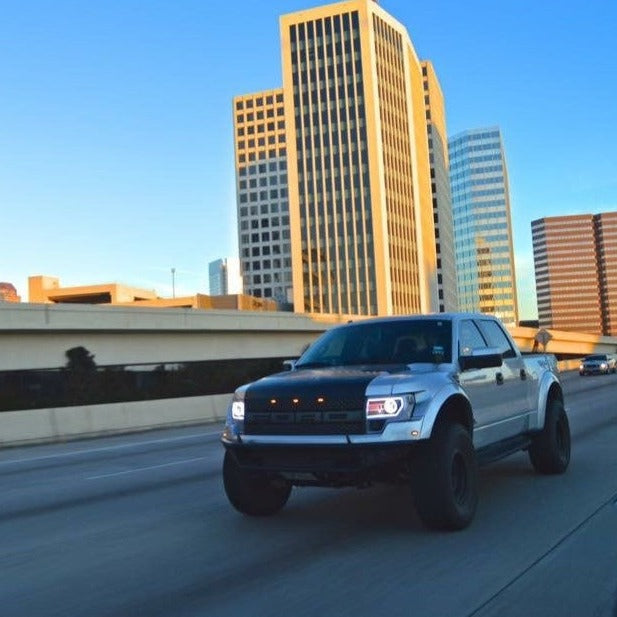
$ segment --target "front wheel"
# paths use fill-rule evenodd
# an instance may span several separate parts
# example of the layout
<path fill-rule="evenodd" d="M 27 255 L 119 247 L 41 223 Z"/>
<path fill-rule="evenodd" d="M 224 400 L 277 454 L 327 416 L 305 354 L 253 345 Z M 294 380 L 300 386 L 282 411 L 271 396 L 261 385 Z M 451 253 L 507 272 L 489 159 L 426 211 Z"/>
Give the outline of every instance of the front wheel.
<path fill-rule="evenodd" d="M 292 487 L 290 483 L 284 479 L 242 469 L 231 452 L 226 450 L 223 465 L 223 481 L 226 494 L 233 507 L 241 513 L 252 516 L 267 516 L 275 514 L 283 508 L 289 499 Z"/>
<path fill-rule="evenodd" d="M 537 472 L 544 474 L 559 474 L 564 473 L 570 462 L 571 441 L 569 423 L 562 401 L 558 399 L 552 399 L 547 405 L 544 429 L 534 436 L 529 451 L 530 461 Z"/>
<path fill-rule="evenodd" d="M 412 487 L 416 508 L 421 520 L 426 527 L 434 529 L 459 530 L 468 526 L 474 517 L 478 501 L 477 460 L 470 433 L 460 424 L 447 422 L 437 425 L 431 438 L 418 452 L 412 463 Z"/>

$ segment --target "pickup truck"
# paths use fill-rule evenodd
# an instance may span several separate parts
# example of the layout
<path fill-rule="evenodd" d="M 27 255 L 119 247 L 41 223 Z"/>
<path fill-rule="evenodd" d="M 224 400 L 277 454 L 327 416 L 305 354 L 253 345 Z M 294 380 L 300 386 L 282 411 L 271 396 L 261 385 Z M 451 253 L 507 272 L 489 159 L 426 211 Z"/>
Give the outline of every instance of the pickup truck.
<path fill-rule="evenodd" d="M 554 355 L 522 355 L 508 332 L 496 318 L 485 314 L 456 313 L 365 319 L 336 326 L 324 333 L 285 371 L 237 388 L 229 405 L 222 441 L 224 447 L 223 484 L 230 503 L 241 513 L 254 516 L 273 515 L 284 507 L 294 486 L 345 487 L 366 487 L 378 482 L 403 483 L 411 489 L 415 506 L 422 523 L 429 528 L 457 530 L 470 525 L 478 504 L 477 466 L 525 449 L 536 472 L 556 475 L 565 472 L 570 460 L 570 431 Z"/>

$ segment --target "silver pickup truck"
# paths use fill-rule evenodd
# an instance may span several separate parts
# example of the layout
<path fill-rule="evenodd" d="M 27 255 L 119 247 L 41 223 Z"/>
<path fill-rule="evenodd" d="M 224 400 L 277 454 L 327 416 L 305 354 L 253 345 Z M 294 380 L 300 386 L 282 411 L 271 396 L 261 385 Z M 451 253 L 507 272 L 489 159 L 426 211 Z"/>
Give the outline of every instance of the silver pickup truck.
<path fill-rule="evenodd" d="M 570 460 L 570 431 L 553 355 L 523 356 L 499 320 L 484 314 L 459 313 L 368 319 L 334 327 L 317 339 L 297 361 L 291 363 L 291 369 L 237 388 L 229 407 L 222 442 L 225 448 L 223 476 L 225 490 L 231 504 L 244 515 L 263 516 L 276 513 L 287 503 L 293 486 L 364 487 L 379 482 L 405 483 L 410 486 L 418 514 L 428 528 L 461 529 L 471 524 L 478 502 L 477 466 L 525 449 L 535 470 L 546 475 L 564 473 Z"/>

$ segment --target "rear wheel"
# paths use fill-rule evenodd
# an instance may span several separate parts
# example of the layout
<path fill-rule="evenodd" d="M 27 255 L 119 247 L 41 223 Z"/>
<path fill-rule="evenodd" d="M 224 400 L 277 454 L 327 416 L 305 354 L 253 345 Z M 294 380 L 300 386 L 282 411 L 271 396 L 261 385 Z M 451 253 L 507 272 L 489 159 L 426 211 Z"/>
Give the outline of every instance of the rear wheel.
<path fill-rule="evenodd" d="M 434 529 L 459 530 L 468 526 L 474 517 L 478 500 L 477 460 L 470 434 L 461 424 L 447 422 L 437 425 L 432 437 L 417 454 L 412 463 L 412 488 L 417 511 L 424 525 Z"/>
<path fill-rule="evenodd" d="M 544 429 L 536 434 L 529 449 L 530 461 L 537 472 L 545 474 L 559 474 L 564 473 L 568 466 L 570 461 L 571 440 L 570 435 L 569 422 L 562 401 L 558 399 L 551 399 L 547 405 Z"/>
<path fill-rule="evenodd" d="M 283 508 L 288 501 L 292 487 L 290 483 L 282 478 L 270 476 L 265 474 L 243 470 L 239 465 L 231 452 L 226 451 L 223 466 L 223 479 L 226 495 L 235 509 L 244 514 L 252 516 L 267 516 L 275 514 Z"/>

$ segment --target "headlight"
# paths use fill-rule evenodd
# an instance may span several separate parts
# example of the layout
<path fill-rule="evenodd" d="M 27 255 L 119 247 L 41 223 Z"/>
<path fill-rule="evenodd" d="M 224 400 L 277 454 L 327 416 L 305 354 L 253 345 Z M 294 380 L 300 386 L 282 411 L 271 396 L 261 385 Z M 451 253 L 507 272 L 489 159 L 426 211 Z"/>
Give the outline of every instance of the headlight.
<path fill-rule="evenodd" d="M 400 413 L 405 404 L 405 399 L 402 397 L 383 397 L 379 398 L 371 398 L 367 399 L 366 408 L 366 414 L 368 418 L 389 417 L 393 417 Z"/>
<path fill-rule="evenodd" d="M 602 364 L 601 362 L 600 368 L 602 369 L 606 369 L 608 365 L 607 364 L 603 362 Z"/>
<path fill-rule="evenodd" d="M 240 421 L 244 420 L 245 413 L 244 392 L 240 393 L 236 392 L 233 397 L 231 405 L 231 413 L 233 420 Z"/>
<path fill-rule="evenodd" d="M 584 369 L 584 365 L 581 363 L 579 366 L 579 370 L 583 370 Z"/>

